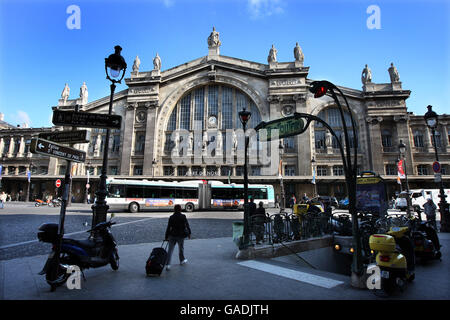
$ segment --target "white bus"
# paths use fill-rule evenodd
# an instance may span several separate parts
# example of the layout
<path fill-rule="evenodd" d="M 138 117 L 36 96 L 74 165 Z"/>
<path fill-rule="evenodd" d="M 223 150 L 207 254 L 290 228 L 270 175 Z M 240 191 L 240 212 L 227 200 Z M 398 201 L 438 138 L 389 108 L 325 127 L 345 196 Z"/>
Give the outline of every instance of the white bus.
<path fill-rule="evenodd" d="M 242 208 L 244 201 L 244 188 L 242 184 L 225 184 L 219 181 L 205 181 L 201 180 L 191 181 L 174 182 L 139 180 L 130 180 L 108 179 L 107 184 L 108 194 L 107 199 L 107 203 L 111 209 L 116 209 L 127 210 L 133 213 L 144 210 L 161 209 L 172 209 L 176 204 L 180 204 L 183 210 L 190 212 L 201 209 L 226 209 L 224 208 L 237 209 Z M 253 198 L 256 204 L 262 201 L 265 207 L 274 207 L 274 190 L 272 185 L 248 184 L 248 190 L 249 196 Z"/>

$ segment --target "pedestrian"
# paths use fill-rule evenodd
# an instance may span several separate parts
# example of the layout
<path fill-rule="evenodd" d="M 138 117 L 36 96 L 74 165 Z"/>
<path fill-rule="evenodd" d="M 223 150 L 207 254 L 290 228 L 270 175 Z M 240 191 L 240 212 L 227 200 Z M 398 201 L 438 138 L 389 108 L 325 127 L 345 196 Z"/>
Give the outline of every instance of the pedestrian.
<path fill-rule="evenodd" d="M 262 201 L 258 203 L 258 208 L 255 210 L 252 221 L 253 223 L 253 233 L 255 234 L 256 240 L 256 244 L 260 244 L 261 241 L 263 241 L 264 235 L 264 223 L 266 219 L 266 213 L 263 202 Z"/>
<path fill-rule="evenodd" d="M 308 203 L 309 199 L 309 198 L 305 192 L 302 198 L 303 203 L 306 204 Z"/>
<path fill-rule="evenodd" d="M 179 260 L 181 265 L 185 265 L 188 261 L 184 255 L 184 240 L 187 236 L 190 240 L 191 234 L 191 230 L 187 219 L 185 215 L 181 213 L 181 205 L 178 204 L 174 206 L 174 214 L 171 215 L 169 219 L 168 224 L 165 235 L 165 240 L 169 242 L 168 254 L 166 264 L 166 270 L 171 270 L 170 260 L 176 243 L 178 244 L 179 254 Z"/>
<path fill-rule="evenodd" d="M 294 194 L 291 195 L 293 196 L 291 196 L 289 204 L 290 204 L 290 208 L 294 209 L 293 208 L 293 207 L 296 203 L 296 198 Z"/>
<path fill-rule="evenodd" d="M 428 198 L 426 203 L 424 205 L 424 212 L 426 216 L 427 220 L 427 223 L 428 221 L 437 232 L 436 217 L 436 206 L 431 198 Z"/>
<path fill-rule="evenodd" d="M 0 201 L 1 203 L 0 206 L 2 210 L 4 207 L 5 201 L 6 203 L 7 196 L 5 192 L 3 190 L 2 193 L 0 195 Z"/>
<path fill-rule="evenodd" d="M 249 215 L 250 217 L 254 215 L 256 213 L 256 209 L 257 209 L 255 202 L 254 204 L 254 200 L 251 196 L 250 198 L 250 203 L 248 204 L 249 208 Z"/>

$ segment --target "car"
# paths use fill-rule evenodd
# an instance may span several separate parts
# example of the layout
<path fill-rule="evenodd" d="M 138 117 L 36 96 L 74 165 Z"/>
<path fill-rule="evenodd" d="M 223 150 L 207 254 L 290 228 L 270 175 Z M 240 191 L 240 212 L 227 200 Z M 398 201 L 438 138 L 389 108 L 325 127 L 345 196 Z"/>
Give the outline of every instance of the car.
<path fill-rule="evenodd" d="M 349 204 L 349 200 L 348 197 L 345 198 L 339 201 L 338 206 L 341 209 L 348 209 Z"/>
<path fill-rule="evenodd" d="M 336 198 L 331 196 L 317 196 L 319 197 L 315 197 L 310 200 L 313 203 L 323 203 L 325 207 L 330 206 L 331 206 L 332 210 L 336 210 L 334 209 L 338 208 L 339 204 Z"/>

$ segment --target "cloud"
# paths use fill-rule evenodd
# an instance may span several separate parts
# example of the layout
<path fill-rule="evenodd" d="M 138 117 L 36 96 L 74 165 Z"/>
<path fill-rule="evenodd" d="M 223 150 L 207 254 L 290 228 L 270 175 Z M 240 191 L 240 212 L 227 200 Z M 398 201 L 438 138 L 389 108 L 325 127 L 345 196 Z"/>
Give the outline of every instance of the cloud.
<path fill-rule="evenodd" d="M 262 18 L 278 14 L 284 13 L 283 7 L 284 3 L 280 0 L 248 0 L 248 9 L 250 13 L 251 18 L 256 19 Z"/>
<path fill-rule="evenodd" d="M 32 122 L 29 116 L 25 111 L 19 110 L 16 112 L 17 113 L 12 115 L 13 122 L 16 124 L 20 124 L 22 126 L 23 124 L 27 124 L 30 128 L 31 126 L 31 122 Z"/>

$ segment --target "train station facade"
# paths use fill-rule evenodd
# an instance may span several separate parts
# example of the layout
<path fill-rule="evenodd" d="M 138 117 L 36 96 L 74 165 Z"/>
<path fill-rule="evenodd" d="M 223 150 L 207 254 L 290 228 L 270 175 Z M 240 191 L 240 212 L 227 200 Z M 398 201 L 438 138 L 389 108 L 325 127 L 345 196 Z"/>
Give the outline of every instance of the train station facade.
<path fill-rule="evenodd" d="M 140 179 L 173 181 L 190 180 L 217 180 L 235 183 L 243 183 L 243 144 L 242 125 L 237 114 L 244 108 L 252 113 L 248 128 L 253 128 L 262 121 L 268 121 L 290 116 L 296 112 L 312 114 L 325 120 L 339 136 L 344 132 L 336 104 L 331 96 L 316 98 L 307 90 L 314 79 L 308 78 L 310 66 L 305 66 L 303 53 L 299 44 L 282 50 L 293 50 L 292 62 L 278 62 L 276 47 L 269 48 L 267 64 L 220 55 L 220 34 L 213 29 L 205 44 L 207 55 L 166 70 L 162 68 L 164 58 L 157 54 L 153 60 L 154 70 L 140 70 L 140 58 L 136 57 L 124 89 L 114 95 L 113 113 L 122 116 L 122 130 L 112 130 L 110 136 L 107 173 L 110 178 Z M 368 65 L 362 70 L 362 89 L 347 88 L 335 83 L 345 95 L 357 125 L 358 144 L 350 138 L 351 149 L 357 148 L 359 172 L 369 170 L 381 175 L 387 181 L 390 195 L 400 190 L 397 180 L 398 145 L 401 139 L 407 147 L 405 162 L 410 188 L 436 188 L 432 166 L 435 158 L 431 135 L 423 116 L 408 112 L 407 100 L 411 92 L 403 88 L 397 71 L 391 63 L 389 71 L 391 83 L 374 83 Z M 271 144 L 272 160 L 276 158 L 276 165 L 262 161 L 258 156 L 253 157 L 248 166 L 250 183 L 263 183 L 275 185 L 276 194 L 280 194 L 280 172 L 282 176 L 286 195 L 333 195 L 341 199 L 346 194 L 343 167 L 337 141 L 321 124 L 313 122 L 303 134 L 283 139 Z M 55 180 L 64 177 L 66 161 L 29 153 L 30 140 L 40 133 L 68 129 L 60 127 L 32 128 L 13 126 L 0 120 L 1 189 L 19 200 L 25 200 L 29 189 L 32 199 L 55 193 Z M 103 145 L 106 134 L 105 129 L 89 129 L 91 142 L 73 146 L 88 153 L 86 162 L 74 166 L 72 172 L 74 202 L 84 202 L 89 192 L 94 197 L 102 165 Z M 87 88 L 84 83 L 79 98 L 69 99 L 66 88 L 54 109 L 73 110 L 77 104 L 83 112 L 107 113 L 110 96 L 89 102 L 87 98 Z M 440 115 L 436 138 L 445 186 L 450 182 L 450 115 Z M 261 155 L 265 149 L 251 136 L 249 150 L 249 155 Z M 30 183 L 26 171 L 31 170 Z"/>

